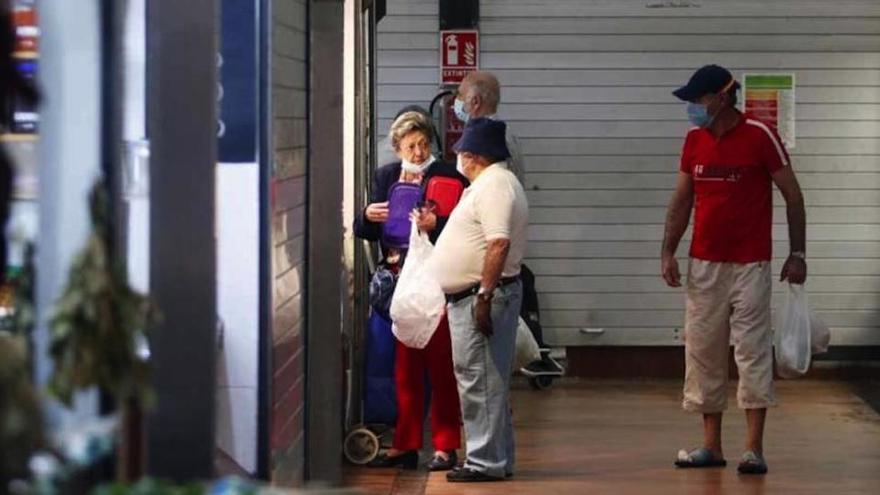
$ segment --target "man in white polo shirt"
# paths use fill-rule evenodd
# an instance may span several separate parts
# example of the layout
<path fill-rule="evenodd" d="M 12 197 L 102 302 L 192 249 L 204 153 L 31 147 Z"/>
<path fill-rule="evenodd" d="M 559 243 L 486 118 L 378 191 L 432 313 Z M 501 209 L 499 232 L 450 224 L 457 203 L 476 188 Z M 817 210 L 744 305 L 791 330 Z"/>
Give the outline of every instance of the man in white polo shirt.
<path fill-rule="evenodd" d="M 528 216 L 528 205 L 522 185 L 507 168 L 505 161 L 510 155 L 505 142 L 506 124 L 497 120 L 479 118 L 468 121 L 460 141 L 455 146 L 459 171 L 471 181 L 438 240 L 430 261 L 432 270 L 447 296 L 454 365 L 459 391 L 466 437 L 466 461 L 461 468 L 448 473 L 447 479 L 452 482 L 498 481 L 512 476 L 514 464 L 514 440 L 509 404 L 509 393 L 518 318 L 522 297 L 522 286 L 519 278 L 521 262 L 526 249 Z"/>

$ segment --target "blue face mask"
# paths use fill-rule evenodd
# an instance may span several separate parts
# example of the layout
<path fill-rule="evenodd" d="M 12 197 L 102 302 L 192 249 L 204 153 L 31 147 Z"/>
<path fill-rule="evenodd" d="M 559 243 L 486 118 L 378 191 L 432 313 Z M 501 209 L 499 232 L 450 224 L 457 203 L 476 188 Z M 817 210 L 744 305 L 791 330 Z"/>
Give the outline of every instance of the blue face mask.
<path fill-rule="evenodd" d="M 457 98 L 454 101 L 454 105 L 453 109 L 456 116 L 459 120 L 466 124 L 470 117 L 470 116 L 464 109 L 464 102 Z"/>
<path fill-rule="evenodd" d="M 692 102 L 687 102 L 687 113 L 689 121 L 695 126 L 703 128 L 707 127 L 711 124 L 713 117 L 709 115 L 707 105 L 700 104 Z"/>

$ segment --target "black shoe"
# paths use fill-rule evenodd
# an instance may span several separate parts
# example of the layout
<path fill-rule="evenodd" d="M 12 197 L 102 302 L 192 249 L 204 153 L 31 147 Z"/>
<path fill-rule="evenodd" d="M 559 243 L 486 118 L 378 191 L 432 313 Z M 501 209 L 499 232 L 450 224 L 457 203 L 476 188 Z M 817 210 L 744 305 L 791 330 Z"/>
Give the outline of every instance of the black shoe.
<path fill-rule="evenodd" d="M 367 464 L 368 467 L 375 468 L 389 468 L 401 466 L 403 469 L 414 470 L 418 467 L 419 456 L 417 451 L 409 451 L 395 456 L 389 456 L 386 454 L 382 454 L 372 461 Z"/>
<path fill-rule="evenodd" d="M 432 460 L 427 465 L 429 471 L 447 471 L 454 470 L 458 464 L 458 459 L 456 451 L 447 452 L 449 458 L 445 459 L 440 456 L 435 454 Z"/>
<path fill-rule="evenodd" d="M 492 482 L 503 481 L 504 478 L 489 475 L 467 468 L 460 469 L 448 472 L 446 476 L 448 482 Z"/>

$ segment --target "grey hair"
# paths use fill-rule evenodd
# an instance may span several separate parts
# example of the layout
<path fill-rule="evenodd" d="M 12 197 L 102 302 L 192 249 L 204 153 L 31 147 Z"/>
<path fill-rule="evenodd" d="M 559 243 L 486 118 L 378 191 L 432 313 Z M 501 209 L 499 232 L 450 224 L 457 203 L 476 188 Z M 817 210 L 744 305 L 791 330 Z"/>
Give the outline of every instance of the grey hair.
<path fill-rule="evenodd" d="M 480 97 L 483 103 L 488 109 L 496 110 L 500 102 L 500 84 L 498 80 L 492 73 L 485 71 L 475 71 L 466 76 L 465 80 L 471 92 L 476 92 Z"/>
<path fill-rule="evenodd" d="M 401 140 L 407 135 L 415 131 L 422 132 L 430 143 L 433 138 L 434 131 L 432 123 L 429 120 L 426 115 L 416 111 L 410 111 L 402 114 L 392 123 L 389 133 L 392 147 L 395 151 L 398 151 Z"/>

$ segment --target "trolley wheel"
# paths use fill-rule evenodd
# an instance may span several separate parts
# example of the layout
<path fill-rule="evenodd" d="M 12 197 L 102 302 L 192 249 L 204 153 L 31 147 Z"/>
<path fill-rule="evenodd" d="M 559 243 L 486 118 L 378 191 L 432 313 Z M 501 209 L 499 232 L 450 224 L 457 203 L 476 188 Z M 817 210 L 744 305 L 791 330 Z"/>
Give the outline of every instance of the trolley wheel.
<path fill-rule="evenodd" d="M 544 390 L 549 389 L 552 385 L 555 377 L 549 376 L 536 376 L 538 377 L 533 377 L 528 380 L 531 387 L 535 390 Z"/>
<path fill-rule="evenodd" d="M 352 463 L 358 465 L 363 465 L 368 463 L 377 457 L 380 449 L 380 442 L 378 436 L 373 432 L 366 428 L 357 428 L 349 433 L 345 439 L 343 448 L 345 457 Z"/>

